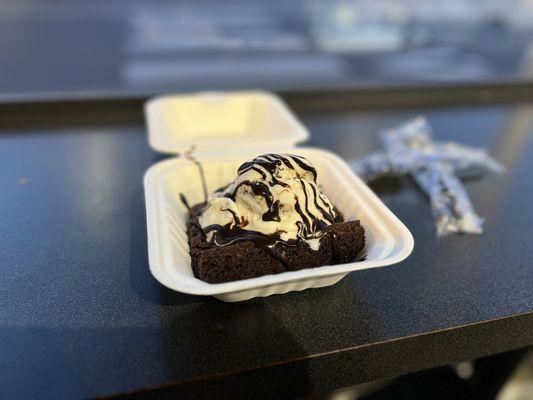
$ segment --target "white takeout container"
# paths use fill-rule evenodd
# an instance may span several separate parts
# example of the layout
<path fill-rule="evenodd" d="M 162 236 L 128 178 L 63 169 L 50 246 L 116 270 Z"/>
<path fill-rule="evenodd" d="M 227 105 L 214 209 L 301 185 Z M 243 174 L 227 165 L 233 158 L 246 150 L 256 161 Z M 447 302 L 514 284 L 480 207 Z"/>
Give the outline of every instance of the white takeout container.
<path fill-rule="evenodd" d="M 319 149 L 293 146 L 309 137 L 308 132 L 281 101 L 272 94 L 264 92 L 233 92 L 167 96 L 151 99 L 145 107 L 150 146 L 161 152 L 178 154 L 195 146 L 194 155 L 204 168 L 209 193 L 235 179 L 237 169 L 242 163 L 266 152 L 288 152 L 306 157 L 312 162 L 317 170 L 319 184 L 332 202 L 343 214 L 346 220 L 360 219 L 365 229 L 367 241 L 364 251 L 367 258 L 363 261 L 312 268 L 226 283 L 212 284 L 195 278 L 191 269 L 186 227 L 188 214 L 178 195 L 183 193 L 191 205 L 204 201 L 199 169 L 192 161 L 177 157 L 162 161 L 149 168 L 144 179 L 146 202 L 149 262 L 152 274 L 161 283 L 169 288 L 185 293 L 200 295 L 212 295 L 224 301 L 237 301 L 334 284 L 352 271 L 385 266 L 400 262 L 410 254 L 414 243 L 411 233 L 365 184 L 352 172 L 344 161 L 330 152 Z"/>

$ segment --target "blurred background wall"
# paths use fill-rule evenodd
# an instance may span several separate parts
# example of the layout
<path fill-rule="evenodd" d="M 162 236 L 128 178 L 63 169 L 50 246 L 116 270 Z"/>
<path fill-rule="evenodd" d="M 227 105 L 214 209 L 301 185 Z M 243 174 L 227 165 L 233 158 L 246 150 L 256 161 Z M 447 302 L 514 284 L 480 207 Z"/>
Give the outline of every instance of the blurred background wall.
<path fill-rule="evenodd" d="M 530 43 L 533 38 L 533 1 L 529 0 L 381 0 L 335 0 L 203 1 L 35 0 L 31 1 L 3 0 L 0 4 L 0 95 L 58 92 L 87 92 L 146 93 L 181 90 L 258 88 L 279 89 L 387 85 L 423 82 L 461 82 L 528 79 L 527 60 L 533 54 Z"/>

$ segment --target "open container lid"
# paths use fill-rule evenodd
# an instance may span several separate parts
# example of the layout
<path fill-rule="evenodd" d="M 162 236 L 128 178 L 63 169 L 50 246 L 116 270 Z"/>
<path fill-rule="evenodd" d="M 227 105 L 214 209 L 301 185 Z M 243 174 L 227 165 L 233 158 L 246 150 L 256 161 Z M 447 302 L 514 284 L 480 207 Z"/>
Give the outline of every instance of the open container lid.
<path fill-rule="evenodd" d="M 195 153 L 230 153 L 235 150 L 260 148 L 267 149 L 288 149 L 309 138 L 309 132 L 293 115 L 280 98 L 268 92 L 251 91 L 249 92 L 207 92 L 194 94 L 176 95 L 156 97 L 145 104 L 145 112 L 148 129 L 148 139 L 151 147 L 160 152 L 170 154 L 178 154 L 195 147 Z"/>

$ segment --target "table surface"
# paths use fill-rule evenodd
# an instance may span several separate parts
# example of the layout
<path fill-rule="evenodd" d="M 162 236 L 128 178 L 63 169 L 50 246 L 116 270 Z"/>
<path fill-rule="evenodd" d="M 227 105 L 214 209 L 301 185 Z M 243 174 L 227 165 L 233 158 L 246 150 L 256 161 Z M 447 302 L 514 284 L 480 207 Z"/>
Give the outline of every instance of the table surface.
<path fill-rule="evenodd" d="M 533 107 L 529 105 L 488 106 L 369 112 L 308 113 L 299 115 L 313 134 L 309 144 L 333 150 L 347 160 L 356 159 L 378 148 L 377 131 L 423 112 L 434 126 L 436 138 L 487 147 L 507 168 L 507 173 L 468 181 L 466 186 L 479 213 L 487 219 L 483 235 L 436 237 L 427 198 L 407 179 L 382 181 L 373 189 L 414 234 L 414 254 L 398 265 L 352 273 L 334 286 L 230 304 L 212 298 L 191 296 L 167 290 L 152 277 L 148 269 L 144 199 L 142 179 L 145 169 L 163 157 L 148 149 L 143 124 L 65 126 L 0 130 L 0 269 L 0 398 L 57 398 L 142 395 L 155 398 L 174 396 L 201 398 L 223 394 L 229 398 L 301 396 L 477 357 L 533 344 L 533 177 Z"/>

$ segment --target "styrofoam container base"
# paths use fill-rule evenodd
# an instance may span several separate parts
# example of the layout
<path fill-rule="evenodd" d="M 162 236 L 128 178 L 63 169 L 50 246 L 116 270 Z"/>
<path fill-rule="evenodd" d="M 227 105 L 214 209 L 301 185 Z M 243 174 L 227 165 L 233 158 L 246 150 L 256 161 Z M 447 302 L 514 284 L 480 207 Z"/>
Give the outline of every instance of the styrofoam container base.
<path fill-rule="evenodd" d="M 212 295 L 224 301 L 240 301 L 248 299 L 331 285 L 337 282 L 351 271 L 380 267 L 398 263 L 409 255 L 413 247 L 413 238 L 409 231 L 359 178 L 349 168 L 339 157 L 322 149 L 303 148 L 287 148 L 287 152 L 307 157 L 317 169 L 319 185 L 332 202 L 343 214 L 347 221 L 359 219 L 365 228 L 367 243 L 363 253 L 367 256 L 364 261 L 332 265 L 295 271 L 224 283 L 212 284 L 196 279 L 192 271 L 186 228 L 188 216 L 187 210 L 179 198 L 180 193 L 184 194 L 191 205 L 204 201 L 201 181 L 197 165 L 185 159 L 174 158 L 157 163 L 148 170 L 144 178 L 146 201 L 149 260 L 151 272 L 158 281 L 169 288 L 185 293 L 197 295 Z M 260 152 L 250 149 L 223 155 L 205 154 L 197 157 L 204 169 L 209 193 L 235 179 L 237 169 L 242 163 L 270 150 L 265 148 Z"/>

